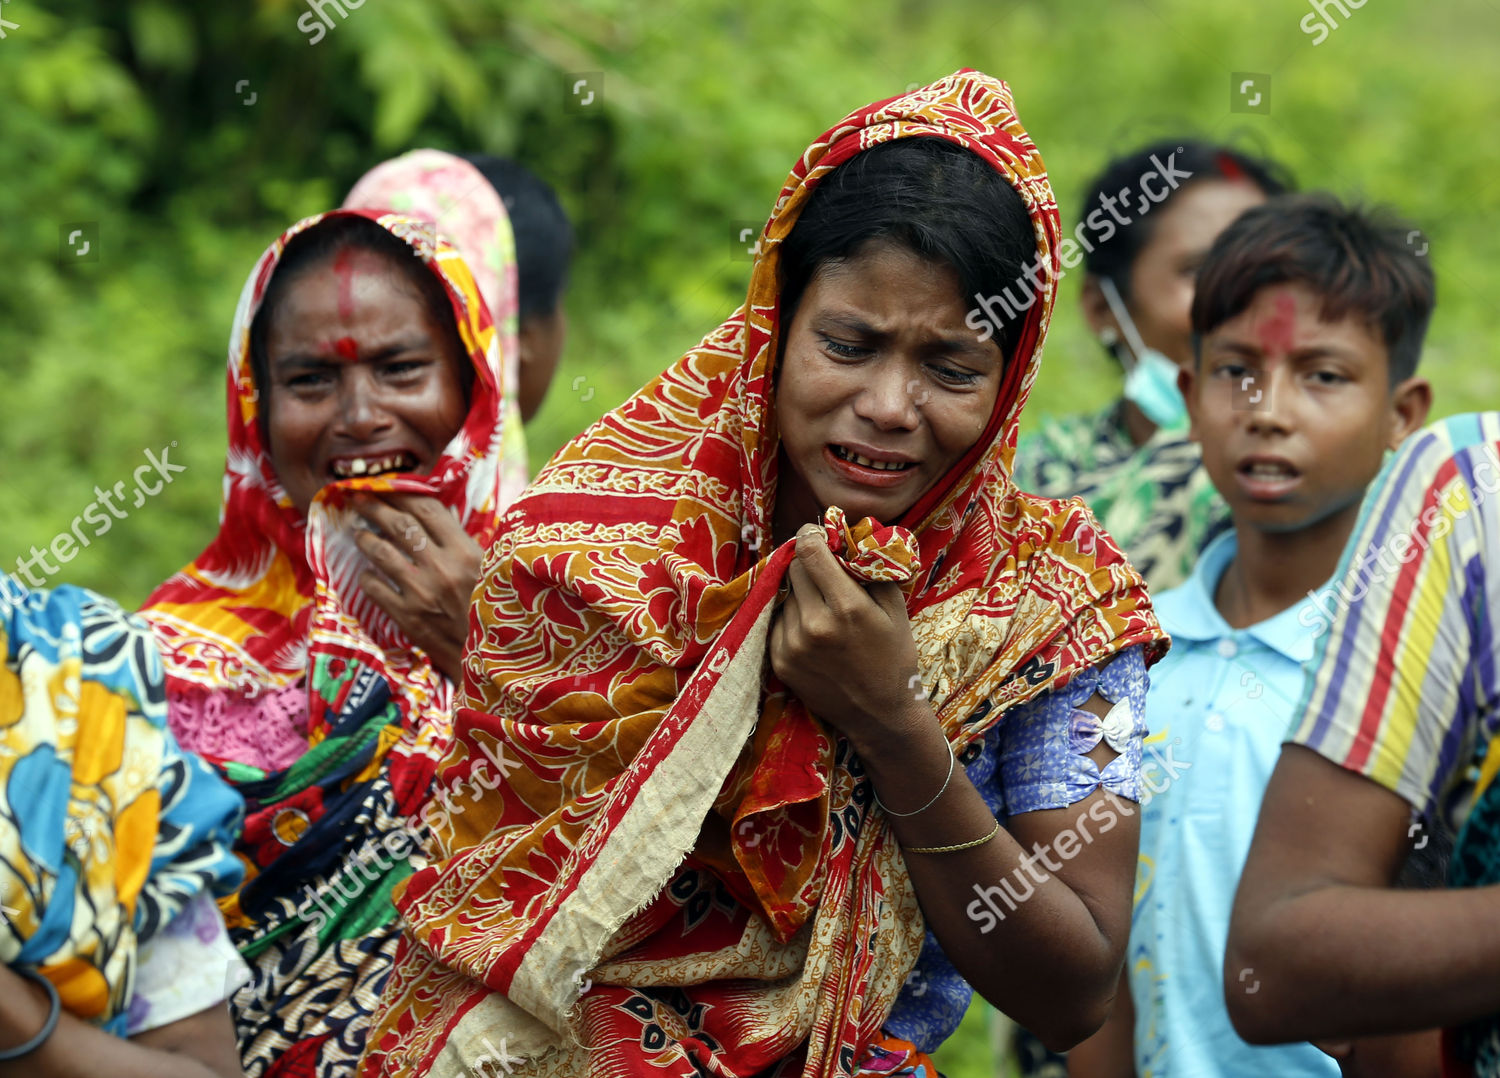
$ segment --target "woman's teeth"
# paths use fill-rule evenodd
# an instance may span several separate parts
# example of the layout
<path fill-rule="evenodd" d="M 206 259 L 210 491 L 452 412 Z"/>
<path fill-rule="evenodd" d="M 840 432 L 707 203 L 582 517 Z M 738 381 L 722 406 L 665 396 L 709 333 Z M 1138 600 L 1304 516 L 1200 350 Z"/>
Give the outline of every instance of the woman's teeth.
<path fill-rule="evenodd" d="M 903 470 L 912 466 L 912 462 L 898 462 L 892 461 L 880 462 L 874 461 L 847 450 L 840 446 L 833 446 L 834 453 L 842 459 L 855 463 L 861 466 L 877 470 Z"/>
<path fill-rule="evenodd" d="M 346 458 L 335 460 L 332 464 L 332 470 L 337 478 L 348 478 L 402 471 L 411 471 L 415 466 L 415 461 L 409 453 L 399 453 L 375 458 Z"/>

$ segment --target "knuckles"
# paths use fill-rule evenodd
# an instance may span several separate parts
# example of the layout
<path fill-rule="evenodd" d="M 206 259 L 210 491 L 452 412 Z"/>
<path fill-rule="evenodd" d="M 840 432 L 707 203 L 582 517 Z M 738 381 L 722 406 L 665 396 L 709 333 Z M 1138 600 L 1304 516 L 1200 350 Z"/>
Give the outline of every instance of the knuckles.
<path fill-rule="evenodd" d="M 802 623 L 803 632 L 798 642 L 804 651 L 825 647 L 838 641 L 841 635 L 839 622 L 836 618 L 822 614 L 805 617 Z"/>

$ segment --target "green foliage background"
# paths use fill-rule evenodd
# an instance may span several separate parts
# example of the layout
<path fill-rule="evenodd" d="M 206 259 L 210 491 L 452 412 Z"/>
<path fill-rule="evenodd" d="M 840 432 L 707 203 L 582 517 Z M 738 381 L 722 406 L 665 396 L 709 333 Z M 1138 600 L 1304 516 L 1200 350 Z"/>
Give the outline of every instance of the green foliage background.
<path fill-rule="evenodd" d="M 851 108 L 969 65 L 1006 78 L 1047 161 L 1070 229 L 1081 188 L 1109 154 L 1156 135 L 1188 131 L 1238 139 L 1282 157 L 1305 185 L 1392 203 L 1425 231 L 1441 289 L 1425 362 L 1442 414 L 1500 403 L 1500 377 L 1485 290 L 1496 282 L 1500 190 L 1494 129 L 1500 86 L 1492 76 L 1500 8 L 1488 0 L 1377 0 L 1350 12 L 1319 46 L 1299 26 L 1310 0 L 1225 4 L 1186 0 L 958 0 L 938 6 L 909 0 L 422 0 L 364 0 L 313 46 L 297 24 L 309 0 L 9 2 L 0 12 L 14 27 L 0 43 L 0 453 L 0 570 L 67 527 L 96 495 L 167 444 L 187 472 L 64 567 L 52 581 L 85 583 L 133 604 L 201 548 L 214 531 L 223 464 L 224 343 L 242 280 L 263 247 L 290 221 L 335 204 L 363 169 L 418 144 L 516 155 L 558 187 L 581 241 L 568 306 L 573 331 L 561 375 L 530 432 L 534 465 L 697 340 L 742 299 L 750 263 L 734 256 L 738 228 L 762 222 L 790 166 L 812 138 Z M 1117 375 L 1082 331 L 1075 278 L 1066 281 L 1033 410 L 1070 410 L 1099 405 L 1117 391 Z M 1271 75 L 1269 115 L 1231 114 L 1231 72 Z M 64 229 L 96 222 L 99 260 L 82 262 L 63 252 Z M 994 1073 L 977 1033 L 945 1065 L 955 1075 Z M 603 73 L 598 100 L 581 110 L 568 90 L 581 73 Z"/>

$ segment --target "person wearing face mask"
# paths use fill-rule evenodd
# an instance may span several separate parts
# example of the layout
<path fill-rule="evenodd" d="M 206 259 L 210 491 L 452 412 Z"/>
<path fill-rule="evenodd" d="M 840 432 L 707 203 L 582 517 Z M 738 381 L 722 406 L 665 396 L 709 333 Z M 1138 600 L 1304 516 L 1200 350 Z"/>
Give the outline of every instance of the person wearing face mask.
<path fill-rule="evenodd" d="M 1213 241 L 1241 213 L 1292 187 L 1285 170 L 1274 162 L 1199 140 L 1171 137 L 1115 157 L 1086 189 L 1074 234 L 1084 252 L 1085 280 L 1080 304 L 1091 332 L 1125 372 L 1121 397 L 1098 412 L 1046 417 L 1019 438 L 1014 477 L 1020 489 L 1052 498 L 1082 497 L 1155 592 L 1184 583 L 1205 544 L 1229 525 L 1228 509 L 1202 467 L 1200 446 L 1187 439 L 1187 410 L 1177 384 L 1179 369 L 1191 365 L 1193 353 L 1190 314 L 1197 271 Z M 1010 1047 L 1023 1075 L 1061 1078 L 1067 1064 L 1024 1030 L 1017 1029 Z M 1138 197 L 1148 189 L 1152 195 L 1165 192 L 1158 202 Z"/>
<path fill-rule="evenodd" d="M 1387 456 L 1426 421 L 1433 393 L 1419 371 L 1423 339 L 1438 296 L 1432 267 L 1405 242 L 1412 226 L 1390 213 L 1349 205 L 1322 193 L 1279 198 L 1242 215 L 1217 240 L 1204 262 L 1192 310 L 1199 352 L 1182 382 L 1206 470 L 1232 510 L 1233 528 L 1206 547 L 1188 584 L 1153 596 L 1154 607 L 1173 640 L 1172 652 L 1153 672 L 1146 708 L 1154 738 L 1173 746 L 1183 774 L 1158 788 L 1142 812 L 1140 852 L 1127 966 L 1106 1028 L 1068 1056 L 1073 1078 L 1150 1075 L 1154 1078 L 1340 1078 L 1339 1056 L 1349 1077 L 1432 1078 L 1439 1072 L 1437 1034 L 1344 1044 L 1349 1029 L 1328 1025 L 1327 1054 L 1307 1042 L 1268 1047 L 1236 1033 L 1231 1021 L 1238 1000 L 1225 998 L 1225 952 L 1235 885 L 1243 879 L 1257 815 L 1289 727 L 1295 727 L 1308 664 L 1322 634 L 1317 592 L 1332 578 L 1370 487 Z M 1258 975 L 1269 993 L 1286 992 L 1249 961 L 1228 968 L 1229 997 L 1244 997 Z M 1371 1022 L 1360 1032 L 1392 1035 L 1403 1030 Z M 1319 879 L 1334 859 L 1318 859 Z"/>
<path fill-rule="evenodd" d="M 1204 544 L 1227 525 L 1227 510 L 1203 471 L 1198 447 L 1186 439 L 1187 413 L 1177 384 L 1178 370 L 1192 362 L 1190 315 L 1196 272 L 1212 242 L 1241 212 L 1291 188 L 1290 180 L 1276 163 L 1198 140 L 1172 138 L 1148 145 L 1112 160 L 1086 191 L 1075 233 L 1084 253 L 1083 313 L 1092 333 L 1121 365 L 1125 375 L 1122 396 L 1098 413 L 1045 418 L 1020 439 L 1014 476 L 1021 489 L 1052 498 L 1082 497 L 1155 591 L 1183 583 Z M 1162 195 L 1156 203 L 1138 194 Z M 1169 182 L 1159 180 L 1165 163 Z"/>

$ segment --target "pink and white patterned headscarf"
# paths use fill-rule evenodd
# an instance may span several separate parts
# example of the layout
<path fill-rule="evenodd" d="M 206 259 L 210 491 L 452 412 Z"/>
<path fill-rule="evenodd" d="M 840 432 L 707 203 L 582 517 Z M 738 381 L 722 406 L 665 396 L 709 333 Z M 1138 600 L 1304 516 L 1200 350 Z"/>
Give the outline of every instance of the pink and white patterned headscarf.
<path fill-rule="evenodd" d="M 526 487 L 529 477 L 519 401 L 518 316 L 518 275 L 513 230 L 500 195 L 476 167 L 461 157 L 435 149 L 417 149 L 379 164 L 364 175 L 349 192 L 343 207 L 353 209 L 387 209 L 431 222 L 460 254 L 472 273 L 499 337 L 503 379 L 500 508 L 504 509 Z"/>

